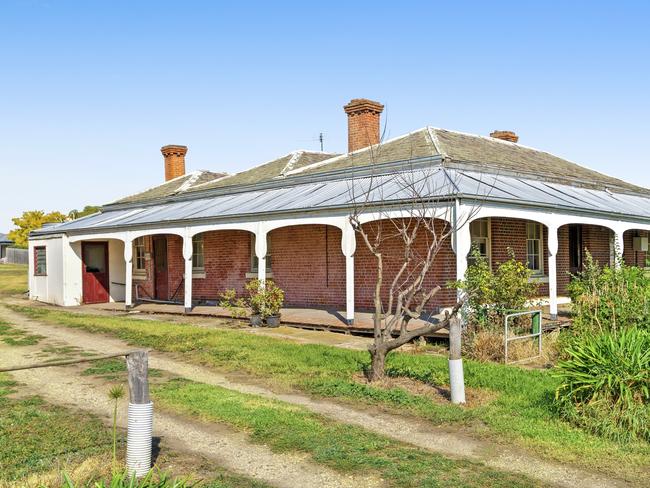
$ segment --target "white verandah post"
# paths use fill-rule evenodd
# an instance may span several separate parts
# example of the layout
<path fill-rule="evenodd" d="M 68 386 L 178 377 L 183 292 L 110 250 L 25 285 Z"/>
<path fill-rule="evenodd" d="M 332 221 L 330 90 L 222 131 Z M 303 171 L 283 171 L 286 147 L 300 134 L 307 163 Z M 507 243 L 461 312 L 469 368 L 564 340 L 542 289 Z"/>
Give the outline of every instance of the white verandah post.
<path fill-rule="evenodd" d="M 258 279 L 262 287 L 265 287 L 266 275 L 266 267 L 267 245 L 267 231 L 261 221 L 255 234 L 255 251 L 258 261 Z"/>
<path fill-rule="evenodd" d="M 133 284 L 133 265 L 132 260 L 133 242 L 131 238 L 126 238 L 124 242 L 124 246 L 125 272 L 125 308 L 128 309 L 133 306 L 132 292 Z"/>
<path fill-rule="evenodd" d="M 615 254 L 614 259 L 615 257 L 614 263 L 615 267 L 619 269 L 624 253 L 624 235 L 625 229 L 618 229 L 614 231 Z"/>
<path fill-rule="evenodd" d="M 347 217 L 345 217 L 342 230 L 342 240 L 341 245 L 343 253 L 345 257 L 346 269 L 346 321 L 347 325 L 353 325 L 355 317 L 354 290 L 355 286 L 354 273 L 354 254 L 356 250 L 356 234 Z"/>
<path fill-rule="evenodd" d="M 183 256 L 185 264 L 184 277 L 184 309 L 185 313 L 190 313 L 192 310 L 192 286 L 193 274 L 192 270 L 193 266 L 192 260 L 193 252 L 193 238 L 187 231 L 183 239 Z"/>
<path fill-rule="evenodd" d="M 558 227 L 549 225 L 547 228 L 547 232 L 548 262 L 549 292 L 549 297 L 550 315 L 554 321 L 557 317 L 558 300 L 557 299 L 557 254 L 559 245 L 558 244 Z"/>

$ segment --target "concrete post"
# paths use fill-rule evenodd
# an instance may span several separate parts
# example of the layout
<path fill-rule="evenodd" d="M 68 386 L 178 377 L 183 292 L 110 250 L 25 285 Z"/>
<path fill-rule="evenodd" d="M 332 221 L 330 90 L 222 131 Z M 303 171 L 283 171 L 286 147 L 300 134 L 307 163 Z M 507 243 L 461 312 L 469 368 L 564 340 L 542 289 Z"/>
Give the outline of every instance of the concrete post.
<path fill-rule="evenodd" d="M 464 374 L 461 352 L 461 339 L 462 329 L 460 317 L 454 317 L 450 323 L 449 328 L 449 373 L 450 379 L 451 401 L 455 404 L 465 404 Z"/>
<path fill-rule="evenodd" d="M 449 326 L 449 369 L 451 396 L 452 403 L 457 404 L 465 403 L 464 375 L 462 358 L 461 354 L 462 326 L 462 321 L 460 317 L 455 317 L 451 322 Z M 468 264 L 467 257 L 471 248 L 471 238 L 469 222 L 465 222 L 460 216 L 459 205 L 456 208 L 455 226 L 453 243 L 456 256 L 456 273 L 458 281 L 464 279 Z M 458 300 L 463 300 L 463 292 L 458 289 Z"/>

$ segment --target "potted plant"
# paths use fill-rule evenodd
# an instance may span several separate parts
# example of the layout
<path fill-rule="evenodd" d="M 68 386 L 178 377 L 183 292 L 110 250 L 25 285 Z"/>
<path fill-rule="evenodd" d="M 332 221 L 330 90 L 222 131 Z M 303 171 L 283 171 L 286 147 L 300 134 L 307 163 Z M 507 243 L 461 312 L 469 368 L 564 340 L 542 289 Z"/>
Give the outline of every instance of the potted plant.
<path fill-rule="evenodd" d="M 250 323 L 252 327 L 257 327 L 261 326 L 263 322 L 264 298 L 264 289 L 261 285 L 261 282 L 257 279 L 255 279 L 246 284 L 246 289 L 249 295 L 247 302 L 250 312 Z"/>
<path fill-rule="evenodd" d="M 280 323 L 280 312 L 284 299 L 284 293 L 272 280 L 267 280 L 263 283 L 256 279 L 249 282 L 246 287 L 249 294 L 248 305 L 251 311 L 251 325 L 255 326 L 259 326 L 262 320 L 266 320 L 266 325 L 270 327 L 278 327 Z"/>
<path fill-rule="evenodd" d="M 272 327 L 278 327 L 280 324 L 280 310 L 283 304 L 284 298 L 284 293 L 272 280 L 267 280 L 264 292 L 264 307 L 263 314 L 265 318 L 267 326 Z"/>

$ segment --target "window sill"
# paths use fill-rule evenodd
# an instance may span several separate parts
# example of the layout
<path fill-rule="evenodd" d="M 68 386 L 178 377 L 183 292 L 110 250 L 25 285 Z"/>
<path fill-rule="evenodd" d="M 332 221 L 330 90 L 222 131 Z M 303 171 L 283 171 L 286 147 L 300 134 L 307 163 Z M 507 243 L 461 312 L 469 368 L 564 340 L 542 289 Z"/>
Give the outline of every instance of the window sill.
<path fill-rule="evenodd" d="M 538 275 L 534 275 L 530 277 L 528 281 L 531 283 L 549 283 L 549 278 L 548 276 Z"/>
<path fill-rule="evenodd" d="M 46 274 L 35 274 L 32 276 L 37 277 L 45 277 L 48 275 Z"/>
<path fill-rule="evenodd" d="M 204 271 L 193 271 L 192 274 L 192 278 L 195 279 L 205 279 L 206 277 L 206 272 Z"/>
<path fill-rule="evenodd" d="M 132 279 L 135 281 L 146 281 L 147 279 L 147 274 L 145 273 L 136 273 L 134 272 L 132 276 Z"/>
<path fill-rule="evenodd" d="M 247 272 L 245 276 L 247 280 L 248 279 L 254 279 L 258 278 L 258 272 Z M 267 270 L 266 274 L 266 278 L 273 278 L 273 273 Z"/>

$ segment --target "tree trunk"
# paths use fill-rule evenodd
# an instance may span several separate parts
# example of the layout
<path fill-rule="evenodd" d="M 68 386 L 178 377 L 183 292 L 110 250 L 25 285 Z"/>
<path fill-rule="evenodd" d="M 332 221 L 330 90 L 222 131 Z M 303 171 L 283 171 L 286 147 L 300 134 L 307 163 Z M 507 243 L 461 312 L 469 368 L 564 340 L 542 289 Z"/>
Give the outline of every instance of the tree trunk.
<path fill-rule="evenodd" d="M 371 347 L 369 350 L 371 357 L 371 368 L 368 374 L 368 380 L 371 382 L 382 379 L 385 373 L 385 363 L 387 352 L 386 348 L 382 347 Z"/>

